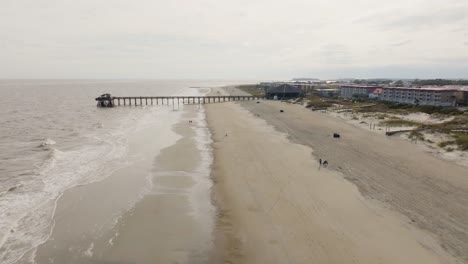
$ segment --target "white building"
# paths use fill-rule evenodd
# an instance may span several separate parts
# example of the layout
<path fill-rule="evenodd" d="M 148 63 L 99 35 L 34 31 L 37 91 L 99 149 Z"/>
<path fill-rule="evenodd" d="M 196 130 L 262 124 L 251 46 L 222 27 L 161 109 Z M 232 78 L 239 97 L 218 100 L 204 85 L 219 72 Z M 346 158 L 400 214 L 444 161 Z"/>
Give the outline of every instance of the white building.
<path fill-rule="evenodd" d="M 380 99 L 385 101 L 389 101 L 402 103 L 413 104 L 425 105 L 446 106 L 455 106 L 456 98 L 455 93 L 459 90 L 451 88 L 419 88 L 397 87 L 384 87 L 381 94 Z"/>
<path fill-rule="evenodd" d="M 369 94 L 372 94 L 376 89 L 381 88 L 383 87 L 379 86 L 372 86 L 352 85 L 342 85 L 340 88 L 340 95 L 341 97 L 346 99 L 361 98 L 369 98 Z"/>
<path fill-rule="evenodd" d="M 423 105 L 446 106 L 455 106 L 457 100 L 456 95 L 459 89 L 450 87 L 426 87 L 420 88 L 398 87 L 367 86 L 354 85 L 344 85 L 340 87 L 340 96 L 345 99 L 362 98 L 368 98 L 402 103 Z"/>

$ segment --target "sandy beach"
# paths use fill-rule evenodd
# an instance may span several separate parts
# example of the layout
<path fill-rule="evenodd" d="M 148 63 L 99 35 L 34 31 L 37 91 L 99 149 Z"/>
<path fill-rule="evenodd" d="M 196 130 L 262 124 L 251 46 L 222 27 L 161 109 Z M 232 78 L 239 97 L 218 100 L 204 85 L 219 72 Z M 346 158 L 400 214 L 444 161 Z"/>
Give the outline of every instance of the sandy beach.
<path fill-rule="evenodd" d="M 298 105 L 263 100 L 207 104 L 203 106 L 187 105 L 180 109 L 171 109 L 166 118 L 181 117 L 166 130 L 158 123 L 135 132 L 129 140 L 129 160 L 106 179 L 67 190 L 58 200 L 50 237 L 34 251 L 28 252 L 19 263 L 69 263 L 359 263 L 464 263 L 467 259 L 468 202 L 466 168 L 435 157 L 398 138 L 390 138 L 359 128 L 336 117 L 310 111 Z M 212 89 L 211 94 L 245 94 L 231 86 L 223 89 Z M 318 158 L 329 161 L 329 167 L 319 166 Z M 341 139 L 333 139 L 332 132 L 341 132 Z M 151 141 L 156 137 L 169 139 L 176 144 L 159 140 Z"/>
<path fill-rule="evenodd" d="M 0 0 L 0 242 L 0 264 L 468 264 L 468 0 L 394 1 L 359 0 L 221 1 L 166 1 L 158 0 L 122 1 Z"/>
<path fill-rule="evenodd" d="M 54 228 L 48 240 L 37 249 L 33 256 L 35 263 L 208 263 L 215 255 L 212 251 L 212 234 L 215 213 L 210 194 L 211 185 L 210 174 L 211 154 L 210 149 L 201 149 L 200 146 L 209 146 L 210 140 L 207 130 L 203 112 L 195 105 L 187 105 L 182 109 L 171 112 L 171 115 L 182 115 L 180 121 L 164 131 L 158 126 L 147 127 L 131 136 L 129 154 L 135 162 L 130 162 L 104 180 L 66 191 L 58 201 L 54 222 Z M 163 137 L 169 141 L 152 140 L 156 137 Z M 176 144 L 168 143 L 171 138 L 176 138 Z M 26 258 L 21 263 L 29 263 Z"/>
<path fill-rule="evenodd" d="M 413 147 L 409 142 L 396 138 L 390 138 L 364 131 L 337 118 L 312 112 L 297 105 L 268 101 L 215 104 L 205 106 L 214 143 L 214 163 L 212 175 L 215 183 L 214 196 L 219 209 L 217 225 L 218 242 L 226 263 L 462 263 L 467 260 L 467 233 L 468 213 L 466 168 L 436 158 Z M 328 168 L 319 167 L 318 158 L 330 161 Z M 338 140 L 331 137 L 332 132 L 341 132 L 342 138 Z"/>
<path fill-rule="evenodd" d="M 387 120 L 393 118 L 417 122 L 423 124 L 438 124 L 449 121 L 454 119 L 454 116 L 448 117 L 437 115 L 431 115 L 424 113 L 397 114 L 369 113 L 359 113 L 355 112 L 351 109 L 344 110 L 340 107 L 319 111 L 322 113 L 337 117 L 355 126 L 365 130 L 379 134 L 384 135 L 386 131 L 396 131 L 401 130 L 416 129 L 418 126 L 397 126 L 389 127 L 388 125 L 382 124 L 383 118 L 387 118 Z M 397 134 L 396 136 L 407 140 L 416 145 L 414 146 L 422 149 L 422 150 L 440 158 L 453 162 L 463 166 L 468 167 L 468 153 L 462 150 L 458 150 L 453 148 L 449 150 L 439 147 L 439 143 L 446 141 L 452 140 L 450 136 L 446 134 L 428 131 L 419 131 L 425 140 L 416 140 L 412 139 L 409 132 Z"/>

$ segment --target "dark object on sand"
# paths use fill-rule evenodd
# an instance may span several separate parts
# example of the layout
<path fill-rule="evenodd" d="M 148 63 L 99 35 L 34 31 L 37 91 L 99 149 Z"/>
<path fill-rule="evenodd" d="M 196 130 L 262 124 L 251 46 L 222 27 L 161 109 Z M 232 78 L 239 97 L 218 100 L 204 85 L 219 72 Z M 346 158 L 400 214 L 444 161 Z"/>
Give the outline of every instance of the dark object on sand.
<path fill-rule="evenodd" d="M 258 100 L 256 103 L 260 103 Z"/>
<path fill-rule="evenodd" d="M 323 166 L 326 167 L 327 167 L 328 163 L 329 162 L 325 160 L 323 163 Z"/>
<path fill-rule="evenodd" d="M 336 133 L 333 133 L 333 137 L 336 138 L 340 138 L 340 134 Z"/>
<path fill-rule="evenodd" d="M 285 111 L 281 109 L 280 112 L 284 112 Z"/>

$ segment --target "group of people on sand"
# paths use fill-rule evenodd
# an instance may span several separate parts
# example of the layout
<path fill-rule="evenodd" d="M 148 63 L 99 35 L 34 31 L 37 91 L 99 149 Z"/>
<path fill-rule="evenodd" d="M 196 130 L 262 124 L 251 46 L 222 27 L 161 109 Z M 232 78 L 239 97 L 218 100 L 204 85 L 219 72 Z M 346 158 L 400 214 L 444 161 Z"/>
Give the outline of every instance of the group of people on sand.
<path fill-rule="evenodd" d="M 321 157 L 319 160 L 319 162 L 320 166 L 324 165 L 322 166 L 327 167 L 328 165 L 328 161 L 326 160 L 322 161 Z"/>

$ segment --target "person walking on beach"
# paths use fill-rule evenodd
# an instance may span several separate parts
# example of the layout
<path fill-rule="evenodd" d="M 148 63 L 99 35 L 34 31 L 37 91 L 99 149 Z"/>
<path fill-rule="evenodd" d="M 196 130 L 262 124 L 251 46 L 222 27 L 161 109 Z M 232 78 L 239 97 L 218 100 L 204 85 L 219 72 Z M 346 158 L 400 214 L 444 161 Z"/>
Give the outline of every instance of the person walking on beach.
<path fill-rule="evenodd" d="M 326 167 L 327 167 L 328 163 L 329 162 L 325 160 L 324 162 L 323 160 L 323 166 Z"/>
<path fill-rule="evenodd" d="M 319 161 L 320 167 L 322 164 L 322 159 L 320 157 Z"/>

